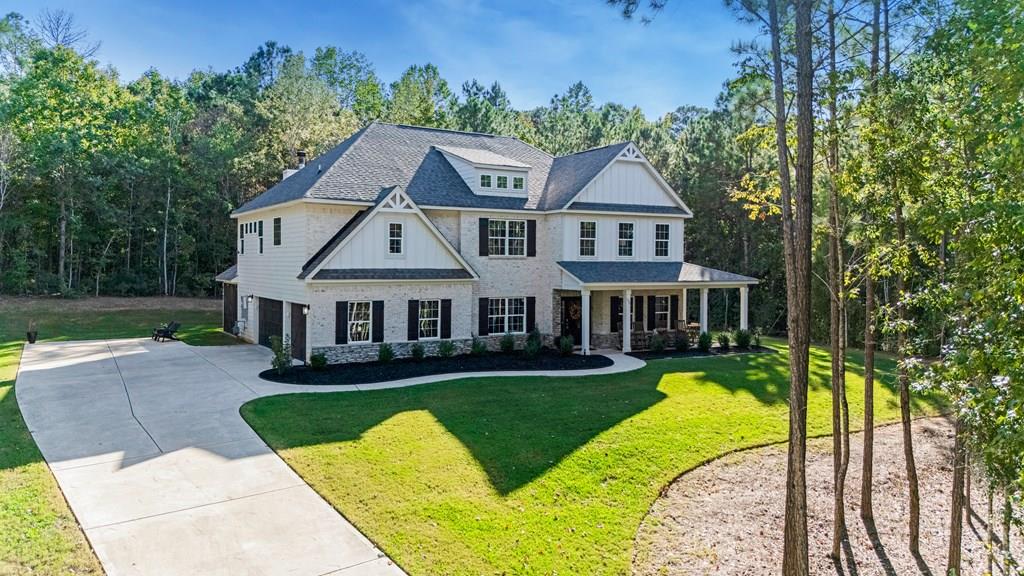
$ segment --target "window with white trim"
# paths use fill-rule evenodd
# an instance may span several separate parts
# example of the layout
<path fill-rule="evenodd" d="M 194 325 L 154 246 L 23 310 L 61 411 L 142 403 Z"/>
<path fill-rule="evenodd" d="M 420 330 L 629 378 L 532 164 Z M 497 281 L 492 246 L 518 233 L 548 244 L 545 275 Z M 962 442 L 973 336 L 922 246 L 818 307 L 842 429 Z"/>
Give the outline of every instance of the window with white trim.
<path fill-rule="evenodd" d="M 670 305 L 670 300 L 668 296 L 655 296 L 655 305 L 654 316 L 655 322 L 654 329 L 659 330 L 667 330 L 669 327 Z"/>
<path fill-rule="evenodd" d="M 526 220 L 504 220 L 490 219 L 488 225 L 488 253 L 492 256 L 526 256 Z"/>
<path fill-rule="evenodd" d="M 348 304 L 348 343 L 359 343 L 370 342 L 371 334 L 372 307 L 370 301 L 350 301 Z"/>
<path fill-rule="evenodd" d="M 488 333 L 492 334 L 513 333 L 525 333 L 526 307 L 526 299 L 522 297 L 515 297 L 511 298 L 491 298 L 488 302 Z"/>
<path fill-rule="evenodd" d="M 262 254 L 263 252 L 263 219 L 258 222 L 258 235 L 259 253 Z"/>
<path fill-rule="evenodd" d="M 282 219 L 279 217 L 275 217 L 273 220 L 273 246 L 280 246 L 282 242 Z"/>
<path fill-rule="evenodd" d="M 513 177 L 513 181 L 512 186 L 514 190 L 523 190 L 525 186 L 525 181 L 523 177 Z"/>
<path fill-rule="evenodd" d="M 670 252 L 670 225 L 666 223 L 655 223 L 655 257 L 668 257 Z"/>
<path fill-rule="evenodd" d="M 635 224 L 631 222 L 618 222 L 618 257 L 631 257 L 635 254 L 633 248 L 634 240 Z"/>
<path fill-rule="evenodd" d="M 388 224 L 389 230 L 388 251 L 389 255 L 399 255 L 403 254 L 403 224 L 401 223 L 393 222 Z"/>
<path fill-rule="evenodd" d="M 579 226 L 579 257 L 591 257 L 596 256 L 596 221 L 580 221 Z"/>
<path fill-rule="evenodd" d="M 480 174 L 480 188 L 492 188 L 492 176 L 488 174 Z"/>
<path fill-rule="evenodd" d="M 440 337 L 440 300 L 419 300 L 419 327 L 418 338 L 422 340 L 425 339 L 435 339 Z"/>
<path fill-rule="evenodd" d="M 496 178 L 496 187 L 499 189 L 508 189 L 508 176 L 498 175 Z"/>

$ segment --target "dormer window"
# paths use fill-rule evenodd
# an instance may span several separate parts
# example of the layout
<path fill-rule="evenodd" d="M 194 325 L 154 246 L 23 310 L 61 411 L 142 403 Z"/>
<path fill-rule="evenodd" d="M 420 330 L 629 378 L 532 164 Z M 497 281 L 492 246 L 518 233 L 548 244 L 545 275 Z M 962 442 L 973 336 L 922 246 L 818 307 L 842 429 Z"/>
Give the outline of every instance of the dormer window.
<path fill-rule="evenodd" d="M 492 188 L 492 176 L 488 174 L 481 174 L 480 177 L 480 188 Z"/>
<path fill-rule="evenodd" d="M 508 177 L 498 175 L 496 178 L 497 189 L 508 189 Z"/>
<path fill-rule="evenodd" d="M 524 190 L 525 181 L 523 177 L 513 177 L 513 190 Z"/>

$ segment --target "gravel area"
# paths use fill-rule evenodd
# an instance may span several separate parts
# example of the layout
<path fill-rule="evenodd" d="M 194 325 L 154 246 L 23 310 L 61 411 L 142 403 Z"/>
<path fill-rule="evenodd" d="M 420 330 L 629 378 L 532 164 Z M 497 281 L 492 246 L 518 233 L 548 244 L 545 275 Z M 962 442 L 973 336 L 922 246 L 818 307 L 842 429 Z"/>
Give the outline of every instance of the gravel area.
<path fill-rule="evenodd" d="M 634 575 L 657 576 L 701 574 L 746 575 L 779 573 L 781 564 L 785 490 L 786 444 L 782 444 L 729 455 L 679 477 L 656 502 L 638 532 L 633 564 Z M 952 424 L 942 417 L 915 421 L 913 428 L 921 497 L 921 559 L 916 559 L 907 551 L 907 499 L 900 425 L 896 424 L 876 429 L 874 468 L 875 538 L 870 535 L 859 513 L 862 434 L 851 437 L 851 460 L 846 493 L 849 538 L 840 564 L 834 563 L 830 557 L 832 525 L 832 471 L 831 438 L 813 439 L 808 444 L 808 495 L 811 574 L 890 575 L 919 574 L 942 575 L 946 565 L 951 479 Z M 970 576 L 985 573 L 986 491 L 978 475 L 972 485 L 973 516 L 965 522 L 963 541 L 963 573 Z M 1017 558 L 1024 554 L 1021 534 L 1014 529 L 1011 545 Z M 996 539 L 1003 529 L 996 520 Z"/>

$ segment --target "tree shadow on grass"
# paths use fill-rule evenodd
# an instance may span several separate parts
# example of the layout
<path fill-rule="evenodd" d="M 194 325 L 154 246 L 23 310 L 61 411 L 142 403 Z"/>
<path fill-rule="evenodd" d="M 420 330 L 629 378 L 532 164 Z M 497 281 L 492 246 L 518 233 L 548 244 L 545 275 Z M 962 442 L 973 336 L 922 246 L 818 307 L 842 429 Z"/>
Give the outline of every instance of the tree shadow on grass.
<path fill-rule="evenodd" d="M 275 449 L 358 439 L 370 429 L 403 412 L 427 410 L 470 451 L 499 493 L 506 495 L 531 482 L 579 448 L 623 421 L 648 409 L 667 396 L 657 389 L 662 372 L 643 369 L 633 373 L 583 378 L 519 379 L 470 379 L 426 386 L 377 391 L 363 396 L 353 405 L 351 394 L 301 394 L 272 397 L 251 402 L 242 408 L 243 415 Z"/>

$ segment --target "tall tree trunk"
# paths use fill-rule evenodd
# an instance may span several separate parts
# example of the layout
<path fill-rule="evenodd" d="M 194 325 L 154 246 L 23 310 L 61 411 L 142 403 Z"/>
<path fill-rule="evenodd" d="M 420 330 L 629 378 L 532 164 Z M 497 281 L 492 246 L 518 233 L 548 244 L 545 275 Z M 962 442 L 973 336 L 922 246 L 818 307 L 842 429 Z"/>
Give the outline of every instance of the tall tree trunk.
<path fill-rule="evenodd" d="M 60 280 L 62 292 L 66 289 L 65 280 L 66 259 L 67 239 L 66 235 L 67 225 L 67 218 L 66 201 L 62 198 L 60 202 L 60 207 L 58 223 L 59 233 L 58 271 L 58 276 Z"/>
<path fill-rule="evenodd" d="M 953 462 L 953 483 L 951 499 L 951 511 L 949 533 L 949 545 L 946 572 L 947 576 L 961 576 L 961 551 L 963 516 L 964 480 L 965 460 L 964 433 L 962 421 L 958 416 L 955 425 L 955 432 Z"/>
<path fill-rule="evenodd" d="M 168 261 L 167 257 L 168 251 L 168 234 L 169 216 L 171 201 L 171 184 L 169 176 L 167 182 L 164 219 L 163 230 L 161 264 L 162 270 L 162 281 L 163 295 L 167 296 L 169 294 L 168 273 Z"/>
<path fill-rule="evenodd" d="M 994 511 L 994 490 L 990 480 L 987 495 L 987 518 L 986 541 L 986 574 L 993 575 L 995 553 L 994 546 L 994 524 L 995 520 Z"/>
<path fill-rule="evenodd" d="M 1003 565 L 1003 575 L 1011 575 L 1012 560 L 1010 543 L 1012 516 L 1012 506 L 1009 488 L 1006 488 L 1004 492 L 1003 519 L 1003 539 L 1002 543 Z"/>
<path fill-rule="evenodd" d="M 909 381 L 907 362 L 907 316 L 905 271 L 901 270 L 896 273 L 896 304 L 898 323 L 897 342 L 898 374 L 903 444 L 909 493 L 909 551 L 918 556 L 920 547 L 919 529 L 920 525 L 920 508 L 919 485 L 913 447 Z M 902 201 L 898 199 L 894 212 L 898 244 L 901 249 L 905 247 L 906 233 Z"/>
<path fill-rule="evenodd" d="M 875 343 L 875 322 L 874 283 L 870 271 L 866 272 L 865 283 L 865 322 L 864 345 L 864 416 L 862 476 L 861 495 L 861 517 L 866 520 L 873 520 L 873 432 L 874 418 L 873 403 Z"/>

